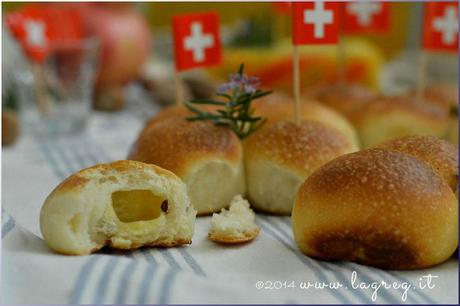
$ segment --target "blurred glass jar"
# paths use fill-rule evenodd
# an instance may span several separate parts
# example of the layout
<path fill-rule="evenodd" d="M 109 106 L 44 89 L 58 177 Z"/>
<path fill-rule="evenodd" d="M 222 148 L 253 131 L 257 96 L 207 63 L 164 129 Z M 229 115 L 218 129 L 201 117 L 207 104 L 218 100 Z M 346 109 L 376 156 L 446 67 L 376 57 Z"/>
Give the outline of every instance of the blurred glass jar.
<path fill-rule="evenodd" d="M 43 63 L 30 63 L 26 69 L 19 69 L 16 73 L 15 77 L 19 90 L 18 94 L 21 119 L 27 130 L 31 130 L 34 134 L 48 135 L 76 133 L 84 130 L 89 116 L 99 48 L 99 43 L 94 39 L 88 39 L 74 43 L 68 43 L 54 47 L 47 56 Z"/>

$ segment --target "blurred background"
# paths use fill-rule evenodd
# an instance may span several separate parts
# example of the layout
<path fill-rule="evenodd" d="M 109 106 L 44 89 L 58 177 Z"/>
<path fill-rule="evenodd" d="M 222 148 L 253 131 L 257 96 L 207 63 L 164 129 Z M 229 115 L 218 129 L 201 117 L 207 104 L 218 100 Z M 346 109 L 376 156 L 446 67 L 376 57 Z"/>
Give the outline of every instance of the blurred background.
<path fill-rule="evenodd" d="M 46 133 L 73 132 L 83 128 L 92 112 L 137 112 L 143 121 L 163 107 L 174 103 L 175 95 L 171 17 L 182 13 L 213 10 L 219 12 L 221 20 L 221 35 L 224 47 L 223 63 L 216 68 L 195 70 L 185 73 L 182 86 L 187 98 L 213 96 L 216 85 L 244 61 L 247 74 L 260 76 L 263 87 L 290 94 L 292 85 L 291 42 L 289 8 L 283 3 L 262 2 L 256 3 L 192 3 L 188 2 L 118 3 L 34 3 L 3 3 L 2 77 L 2 126 L 3 144 L 13 143 L 18 136 L 21 125 Z M 421 3 L 392 2 L 390 10 L 390 27 L 384 34 L 342 35 L 342 44 L 346 53 L 345 74 L 347 80 L 389 95 L 405 94 L 414 88 L 418 54 L 421 38 L 422 10 Z M 34 14 L 33 6 L 49 9 L 52 22 L 78 36 L 78 45 L 70 40 L 37 60 L 32 58 L 38 54 L 25 52 L 20 45 L 20 35 L 14 32 L 15 13 L 28 10 Z M 303 61 L 301 69 L 302 90 L 306 91 L 317 84 L 332 83 L 338 78 L 335 46 L 301 47 Z M 457 83 L 458 55 L 429 54 L 427 66 L 427 83 Z M 59 25 L 64 19 L 56 10 L 79 12 L 82 33 L 75 25 Z"/>

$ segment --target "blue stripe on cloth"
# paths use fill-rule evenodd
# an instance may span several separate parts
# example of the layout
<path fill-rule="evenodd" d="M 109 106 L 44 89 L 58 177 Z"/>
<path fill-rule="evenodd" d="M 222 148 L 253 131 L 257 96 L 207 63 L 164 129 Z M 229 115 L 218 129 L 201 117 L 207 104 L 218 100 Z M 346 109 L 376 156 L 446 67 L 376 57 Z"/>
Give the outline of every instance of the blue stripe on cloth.
<path fill-rule="evenodd" d="M 160 294 L 158 302 L 158 304 L 168 304 L 170 298 L 171 292 L 171 288 L 174 282 L 177 272 L 177 270 L 173 269 L 169 269 L 163 279 L 162 285 L 160 290 Z"/>
<path fill-rule="evenodd" d="M 138 299 L 137 303 L 140 304 L 152 304 L 152 301 L 147 301 L 149 291 L 156 272 L 157 266 L 156 264 L 152 265 L 148 265 L 148 266 L 144 273 L 140 288 L 139 287 Z"/>
<path fill-rule="evenodd" d="M 387 277 L 386 272 L 370 267 L 366 267 L 353 263 L 347 263 L 343 262 L 341 263 L 337 263 L 339 266 L 350 271 L 350 273 L 353 271 L 359 272 L 357 271 L 362 269 L 360 268 L 364 268 L 368 271 L 358 273 L 358 277 L 368 284 L 372 283 L 377 280 L 367 277 L 367 274 L 371 273 L 376 275 L 380 278 L 376 281 L 383 280 L 389 283 L 396 281 L 401 283 L 400 279 L 396 279 L 392 280 Z M 294 243 L 292 235 L 292 228 L 290 218 L 276 218 L 280 221 L 289 229 L 289 233 L 280 227 L 278 227 L 280 231 Z M 390 303 L 397 304 L 403 302 L 401 299 L 392 296 L 390 292 L 385 290 L 380 290 L 379 294 Z M 408 296 L 407 301 L 412 301 L 416 303 L 412 296 Z"/>
<path fill-rule="evenodd" d="M 90 274 L 90 271 L 92 271 L 97 261 L 99 260 L 100 256 L 94 255 L 90 255 L 86 262 L 80 270 L 76 281 L 73 287 L 74 288 L 72 292 L 69 300 L 69 304 L 78 304 L 81 302 L 81 298 L 86 288 Z"/>
<path fill-rule="evenodd" d="M 302 254 L 301 254 L 289 244 L 285 242 L 283 238 L 269 227 L 265 225 L 257 219 L 257 222 L 261 228 L 271 236 L 277 240 L 289 250 L 306 266 L 313 271 L 320 281 L 324 282 L 328 282 L 327 278 L 323 271 L 323 267 L 318 263 L 314 262 L 312 259 L 308 258 Z M 349 299 L 338 290 L 335 290 L 333 296 L 341 303 L 350 304 L 351 300 Z M 365 303 L 368 300 L 366 299 Z"/>
<path fill-rule="evenodd" d="M 144 257 L 148 262 L 156 266 L 158 263 L 151 252 L 151 250 L 149 249 L 143 249 L 139 251 Z"/>
<path fill-rule="evenodd" d="M 118 258 L 114 256 L 111 256 L 107 262 L 104 268 L 97 284 L 95 293 L 94 294 L 93 298 L 90 302 L 90 303 L 99 304 L 104 304 L 105 302 L 108 285 L 111 276 L 118 261 Z"/>
<path fill-rule="evenodd" d="M 165 248 L 161 248 L 159 249 L 158 249 L 160 253 L 168 263 L 172 269 L 178 270 L 182 270 L 175 258 L 174 258 L 169 250 Z"/>
<path fill-rule="evenodd" d="M 115 304 L 125 304 L 127 291 L 128 293 L 129 291 L 129 281 L 130 277 L 134 274 L 137 267 L 137 262 L 133 260 L 129 263 L 126 266 L 123 272 L 118 286 L 117 295 L 116 299 Z"/>
<path fill-rule="evenodd" d="M 15 226 L 15 220 L 9 215 L 4 212 L 2 213 L 2 217 L 6 217 L 9 219 L 3 224 L 2 225 L 2 239 L 6 237 L 6 236 Z"/>
<path fill-rule="evenodd" d="M 187 263 L 193 270 L 197 275 L 205 276 L 206 278 L 206 274 L 204 271 L 198 263 L 193 257 L 193 256 L 186 251 L 183 247 L 181 247 L 177 248 L 178 251 L 182 256 Z"/>

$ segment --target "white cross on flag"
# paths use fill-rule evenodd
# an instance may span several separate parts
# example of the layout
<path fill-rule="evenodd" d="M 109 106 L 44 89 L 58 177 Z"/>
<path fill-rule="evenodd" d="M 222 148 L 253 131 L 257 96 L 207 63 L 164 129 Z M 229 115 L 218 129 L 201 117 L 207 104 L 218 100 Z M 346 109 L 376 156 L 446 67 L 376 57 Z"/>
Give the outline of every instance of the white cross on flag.
<path fill-rule="evenodd" d="M 382 1 L 354 1 L 344 3 L 343 22 L 343 32 L 350 34 L 369 32 L 383 32 L 389 29 L 389 9 L 390 3 Z"/>
<path fill-rule="evenodd" d="M 292 4 L 293 10 L 293 41 L 294 45 L 311 44 L 330 44 L 337 43 L 338 38 L 339 14 L 339 3 L 323 1 L 315 1 L 313 2 L 295 2 Z"/>
<path fill-rule="evenodd" d="M 176 70 L 181 71 L 199 67 L 216 65 L 221 61 L 221 46 L 219 30 L 219 19 L 217 13 L 203 13 L 201 14 L 189 14 L 173 17 L 173 23 L 174 45 L 175 54 Z"/>
<path fill-rule="evenodd" d="M 424 11 L 423 44 L 424 49 L 444 51 L 458 52 L 458 33 L 459 29 L 458 10 L 458 2 L 430 2 L 425 4 Z"/>

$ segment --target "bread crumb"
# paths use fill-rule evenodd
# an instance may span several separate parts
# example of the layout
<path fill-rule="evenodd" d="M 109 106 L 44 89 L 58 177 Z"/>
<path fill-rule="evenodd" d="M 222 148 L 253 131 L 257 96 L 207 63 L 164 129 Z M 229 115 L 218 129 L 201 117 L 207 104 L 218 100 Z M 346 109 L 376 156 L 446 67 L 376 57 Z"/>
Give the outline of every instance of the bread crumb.
<path fill-rule="evenodd" d="M 251 241 L 258 236 L 260 229 L 255 223 L 255 214 L 250 207 L 249 202 L 240 195 L 235 195 L 231 202 L 229 209 L 222 209 L 220 213 L 213 213 L 211 221 L 211 228 L 208 234 L 208 238 L 212 241 L 225 244 L 237 244 Z"/>

